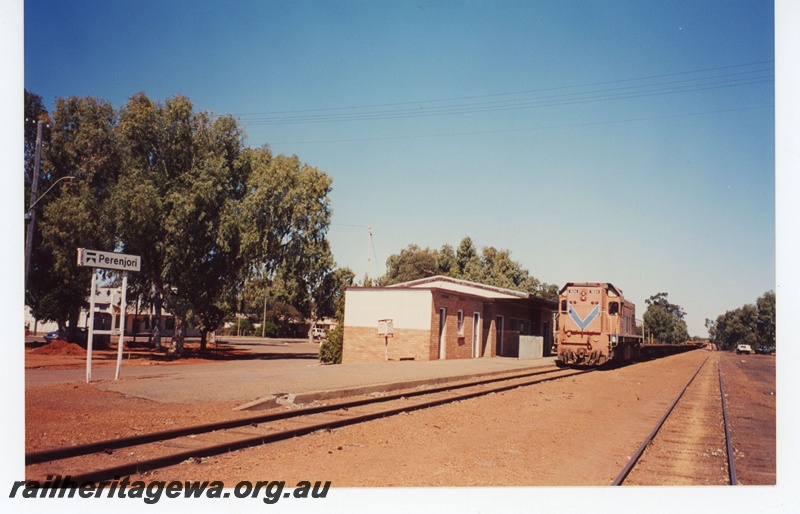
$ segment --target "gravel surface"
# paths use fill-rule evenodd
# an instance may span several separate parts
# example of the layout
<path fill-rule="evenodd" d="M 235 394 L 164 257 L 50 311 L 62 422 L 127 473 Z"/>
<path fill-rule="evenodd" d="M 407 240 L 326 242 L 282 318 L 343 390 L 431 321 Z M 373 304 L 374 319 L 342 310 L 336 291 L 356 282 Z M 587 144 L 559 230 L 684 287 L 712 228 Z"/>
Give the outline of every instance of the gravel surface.
<path fill-rule="evenodd" d="M 776 483 L 776 380 L 776 356 L 760 355 L 741 355 L 727 354 L 722 362 L 723 377 L 728 406 L 736 464 L 738 482 L 742 484 L 761 485 L 771 485 Z"/>
<path fill-rule="evenodd" d="M 331 481 L 334 487 L 439 486 L 518 486 L 609 485 L 708 353 L 694 352 L 573 377 L 307 436 L 150 472 L 142 480 L 220 480 L 229 485 L 242 480 Z M 26 388 L 26 452 L 252 415 L 231 410 L 236 403 L 164 404 L 99 390 L 92 385 L 77 383 Z M 713 353 L 722 357 L 741 484 L 775 484 L 775 356 L 741 356 L 725 353 Z"/>
<path fill-rule="evenodd" d="M 725 485 L 730 483 L 728 469 L 724 421 L 719 383 L 718 362 L 719 354 L 707 353 L 709 358 L 694 378 L 629 475 L 624 480 L 624 485 Z"/>

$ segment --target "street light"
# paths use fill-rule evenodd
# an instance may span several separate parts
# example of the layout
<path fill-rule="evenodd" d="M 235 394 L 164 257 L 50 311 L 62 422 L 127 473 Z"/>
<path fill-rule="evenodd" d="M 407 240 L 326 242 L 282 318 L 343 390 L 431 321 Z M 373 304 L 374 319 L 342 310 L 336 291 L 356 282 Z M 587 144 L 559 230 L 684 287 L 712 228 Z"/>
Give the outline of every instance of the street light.
<path fill-rule="evenodd" d="M 28 220 L 31 218 L 31 213 L 34 208 L 38 202 L 60 182 L 64 180 L 70 180 L 70 185 L 72 180 L 77 177 L 71 176 L 66 176 L 57 180 L 40 196 L 29 206 L 28 210 L 25 215 L 25 219 Z"/>

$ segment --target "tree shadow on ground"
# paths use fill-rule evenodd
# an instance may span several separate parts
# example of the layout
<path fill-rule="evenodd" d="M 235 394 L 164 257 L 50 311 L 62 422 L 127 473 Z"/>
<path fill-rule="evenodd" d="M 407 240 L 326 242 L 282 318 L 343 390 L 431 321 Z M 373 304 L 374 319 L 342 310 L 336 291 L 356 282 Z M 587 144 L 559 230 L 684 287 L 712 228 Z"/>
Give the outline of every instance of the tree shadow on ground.
<path fill-rule="evenodd" d="M 221 341 L 214 345 L 209 345 L 205 350 L 201 350 L 198 342 L 185 342 L 183 353 L 179 356 L 172 355 L 167 350 L 169 346 L 169 341 L 165 341 L 160 350 L 145 342 L 140 343 L 126 342 L 124 351 L 126 358 L 135 359 L 144 359 L 161 362 L 169 362 L 195 359 L 215 361 L 241 361 L 264 360 L 318 360 L 318 354 L 314 352 L 295 352 L 279 351 L 253 352 L 246 349 L 229 347 L 225 342 Z M 237 342 L 236 346 L 257 346 L 241 343 Z M 287 348 L 282 344 L 274 344 L 276 348 Z M 268 345 L 260 344 L 258 346 L 262 348 Z"/>
<path fill-rule="evenodd" d="M 165 338 L 160 349 L 155 348 L 151 342 L 143 341 L 126 341 L 123 352 L 124 360 L 131 360 L 161 362 L 189 362 L 194 360 L 223 362 L 228 361 L 247 361 L 262 360 L 266 361 L 281 360 L 303 360 L 318 361 L 318 353 L 305 351 L 287 351 L 291 344 L 275 343 L 244 343 L 236 342 L 234 347 L 223 341 L 219 341 L 215 344 L 210 344 L 205 350 L 201 350 L 199 342 L 190 340 L 184 343 L 184 351 L 180 356 L 172 355 L 168 351 L 170 341 Z M 117 359 L 117 343 L 95 343 L 93 347 L 93 359 L 99 361 L 112 361 Z M 49 343 L 42 341 L 30 341 L 25 343 L 26 349 L 34 350 L 53 345 L 66 345 L 64 341 Z M 268 351 L 255 352 L 241 346 L 250 346 L 262 348 L 273 347 L 282 351 Z M 55 349 L 47 354 L 54 355 L 61 354 L 60 349 Z M 77 345 L 86 350 L 86 345 Z"/>

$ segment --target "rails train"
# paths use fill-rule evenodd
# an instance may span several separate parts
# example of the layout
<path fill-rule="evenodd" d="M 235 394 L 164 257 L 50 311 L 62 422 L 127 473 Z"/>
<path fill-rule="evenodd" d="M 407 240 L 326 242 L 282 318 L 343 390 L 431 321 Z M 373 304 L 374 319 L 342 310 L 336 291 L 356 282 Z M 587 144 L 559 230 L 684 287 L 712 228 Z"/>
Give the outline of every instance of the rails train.
<path fill-rule="evenodd" d="M 641 359 L 650 359 L 702 348 L 704 343 L 685 342 L 681 344 L 660 344 L 646 343 L 637 331 L 635 316 L 635 304 L 625 300 L 620 289 L 609 283 L 568 282 L 559 292 L 558 328 L 556 338 L 556 347 L 557 361 L 563 365 L 588 366 L 614 365 Z"/>
<path fill-rule="evenodd" d="M 625 300 L 621 290 L 609 283 L 568 282 L 559 292 L 559 305 L 557 343 L 557 360 L 564 364 L 594 366 L 630 361 L 639 357 L 644 337 L 636 333 L 635 316 L 635 305 Z"/>

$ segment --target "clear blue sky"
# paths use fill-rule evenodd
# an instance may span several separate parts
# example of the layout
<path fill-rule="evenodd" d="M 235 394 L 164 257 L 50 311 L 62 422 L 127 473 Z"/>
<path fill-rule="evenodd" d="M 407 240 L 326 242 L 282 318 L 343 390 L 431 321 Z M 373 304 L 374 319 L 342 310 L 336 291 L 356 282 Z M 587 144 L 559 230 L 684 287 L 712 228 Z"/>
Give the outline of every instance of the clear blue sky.
<path fill-rule="evenodd" d="M 310 2 L 56 1 L 25 1 L 24 86 L 52 107 L 55 97 L 98 96 L 119 107 L 138 90 L 160 100 L 178 94 L 189 96 L 197 109 L 237 115 L 245 126 L 250 146 L 270 145 L 276 153 L 293 154 L 333 176 L 331 242 L 338 265 L 351 267 L 359 277 L 384 273 L 385 258 L 412 243 L 434 249 L 470 236 L 477 245 L 504 248 L 539 280 L 560 285 L 568 281 L 613 281 L 644 313 L 644 299 L 662 290 L 686 310 L 691 335 L 705 335 L 704 321 L 754 300 L 775 286 L 774 10 L 770 1 L 636 1 Z M 368 271 L 367 224 L 373 227 L 376 262 Z"/>

